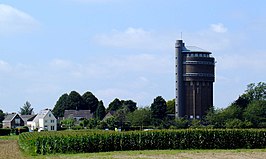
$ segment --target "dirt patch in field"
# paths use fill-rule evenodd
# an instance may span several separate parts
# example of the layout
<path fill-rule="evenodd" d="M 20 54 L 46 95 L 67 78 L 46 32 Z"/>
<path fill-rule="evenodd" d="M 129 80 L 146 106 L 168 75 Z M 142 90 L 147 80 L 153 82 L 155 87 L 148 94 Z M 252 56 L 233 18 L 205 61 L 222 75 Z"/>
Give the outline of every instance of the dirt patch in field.
<path fill-rule="evenodd" d="M 17 140 L 0 140 L 0 159 L 25 159 L 25 158 L 21 153 L 21 152 L 17 143 Z"/>

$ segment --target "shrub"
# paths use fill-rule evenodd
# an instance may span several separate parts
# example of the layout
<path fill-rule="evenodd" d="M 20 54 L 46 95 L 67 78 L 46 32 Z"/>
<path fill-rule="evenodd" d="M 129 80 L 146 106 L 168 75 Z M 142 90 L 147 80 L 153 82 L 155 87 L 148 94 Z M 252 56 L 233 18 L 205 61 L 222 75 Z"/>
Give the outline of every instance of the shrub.
<path fill-rule="evenodd" d="M 0 136 L 3 136 L 10 135 L 11 131 L 11 129 L 4 128 L 3 130 L 1 127 L 0 132 Z"/>

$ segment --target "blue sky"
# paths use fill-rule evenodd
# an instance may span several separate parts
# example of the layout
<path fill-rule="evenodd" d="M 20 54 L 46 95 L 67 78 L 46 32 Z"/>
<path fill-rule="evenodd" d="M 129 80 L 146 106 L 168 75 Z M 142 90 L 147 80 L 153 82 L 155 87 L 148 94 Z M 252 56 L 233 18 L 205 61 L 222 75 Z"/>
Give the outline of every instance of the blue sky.
<path fill-rule="evenodd" d="M 196 46 L 212 52 L 217 61 L 216 68 L 216 80 L 214 86 L 214 106 L 221 108 L 226 107 L 243 93 L 249 83 L 265 82 L 266 76 L 266 44 L 266 2 L 262 0 L 255 1 L 239 0 L 232 1 L 194 0 L 108 0 L 29 0 L 25 1 L 11 0 L 2 0 L 0 6 L 0 108 L 5 112 L 17 112 L 26 101 L 30 102 L 36 113 L 45 108 L 53 108 L 60 95 L 74 90 L 82 94 L 87 91 L 91 91 L 99 100 L 103 100 L 106 107 L 114 98 L 125 99 L 131 99 L 137 102 L 139 107 L 150 105 L 155 97 L 159 95 L 168 100 L 175 98 L 174 47 L 175 40 L 179 40 L 181 31 L 186 45 Z"/>

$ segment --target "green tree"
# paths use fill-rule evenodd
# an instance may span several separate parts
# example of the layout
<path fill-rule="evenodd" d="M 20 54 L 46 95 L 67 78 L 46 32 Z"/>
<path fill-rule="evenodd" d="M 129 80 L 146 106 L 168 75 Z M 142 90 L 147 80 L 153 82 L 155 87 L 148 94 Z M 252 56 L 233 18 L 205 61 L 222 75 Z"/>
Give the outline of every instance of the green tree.
<path fill-rule="evenodd" d="M 179 119 L 174 119 L 171 123 L 171 127 L 169 128 L 180 129 L 188 128 L 189 122 L 189 120 L 185 118 L 177 118 Z"/>
<path fill-rule="evenodd" d="M 0 123 L 2 123 L 2 121 L 3 121 L 5 117 L 5 113 L 0 109 Z"/>
<path fill-rule="evenodd" d="M 236 105 L 244 109 L 245 108 L 246 108 L 250 101 L 246 98 L 242 97 L 244 96 L 239 96 L 239 97 L 234 103 L 233 101 L 233 105 Z"/>
<path fill-rule="evenodd" d="M 137 103 L 131 100 L 122 100 L 121 103 L 122 101 L 122 106 L 125 110 L 126 109 L 127 112 L 132 112 L 136 110 L 137 109 L 137 105 L 136 107 Z"/>
<path fill-rule="evenodd" d="M 122 108 L 122 102 L 117 98 L 115 98 L 109 105 L 107 109 L 107 112 L 113 111 L 117 111 L 117 110 Z"/>
<path fill-rule="evenodd" d="M 217 109 L 211 108 L 208 112 L 205 119 L 208 124 L 213 126 L 215 128 L 224 128 L 227 126 L 225 125 L 228 120 L 238 119 L 241 120 L 242 116 L 242 109 L 239 107 L 235 105 L 232 105 L 224 109 Z"/>
<path fill-rule="evenodd" d="M 62 117 L 64 116 L 64 112 L 67 108 L 68 93 L 67 95 L 66 93 L 64 94 L 60 97 L 56 103 L 56 104 L 53 109 L 52 111 L 55 117 Z"/>
<path fill-rule="evenodd" d="M 79 93 L 75 91 L 71 91 L 69 95 L 68 96 L 66 105 L 66 109 L 64 110 L 80 110 L 80 109 L 85 107 L 85 103 L 82 97 Z"/>
<path fill-rule="evenodd" d="M 131 113 L 127 114 L 127 118 L 128 120 L 132 125 L 133 126 L 140 126 L 142 130 L 143 128 L 143 126 L 149 126 L 151 123 L 151 110 L 147 107 L 143 108 L 138 109 Z"/>
<path fill-rule="evenodd" d="M 96 110 L 95 115 L 98 120 L 102 120 L 105 116 L 106 115 L 106 111 L 102 101 L 99 101 L 98 104 L 98 106 Z"/>
<path fill-rule="evenodd" d="M 159 97 L 156 97 L 151 105 L 151 114 L 153 121 L 153 125 L 157 126 L 161 124 L 162 120 L 166 117 L 166 113 L 167 109 L 166 102 L 161 96 L 157 96 Z"/>
<path fill-rule="evenodd" d="M 65 119 L 61 121 L 61 124 L 67 128 L 69 128 L 69 129 L 74 126 L 75 120 L 76 119 L 70 118 L 66 119 Z"/>
<path fill-rule="evenodd" d="M 265 125 L 266 121 L 266 100 L 258 100 L 250 103 L 247 107 L 243 115 L 245 119 L 251 122 L 256 127 L 261 127 L 261 125 Z"/>
<path fill-rule="evenodd" d="M 91 110 L 91 111 L 93 114 L 96 110 L 98 106 L 98 102 L 99 102 L 97 98 L 90 92 L 87 92 L 83 94 L 82 97 L 84 101 L 85 104 L 81 106 L 83 107 L 80 108 L 80 110 Z"/>
<path fill-rule="evenodd" d="M 247 86 L 247 90 L 245 92 L 241 97 L 248 100 L 250 102 L 254 100 L 266 100 L 266 83 L 262 82 L 260 82 L 256 85 L 255 83 L 252 83 Z"/>
<path fill-rule="evenodd" d="M 175 99 L 171 99 L 173 100 L 170 100 L 166 102 L 167 108 L 167 114 L 175 114 Z"/>
<path fill-rule="evenodd" d="M 116 121 L 118 126 L 122 128 L 120 129 L 124 129 L 124 128 L 126 121 L 126 110 L 124 109 L 119 109 L 115 114 L 114 119 L 115 117 L 115 121 Z"/>
<path fill-rule="evenodd" d="M 20 112 L 18 112 L 22 115 L 32 115 L 33 113 L 33 108 L 31 108 L 31 106 L 30 102 L 26 101 L 26 102 L 23 107 L 20 107 Z"/>

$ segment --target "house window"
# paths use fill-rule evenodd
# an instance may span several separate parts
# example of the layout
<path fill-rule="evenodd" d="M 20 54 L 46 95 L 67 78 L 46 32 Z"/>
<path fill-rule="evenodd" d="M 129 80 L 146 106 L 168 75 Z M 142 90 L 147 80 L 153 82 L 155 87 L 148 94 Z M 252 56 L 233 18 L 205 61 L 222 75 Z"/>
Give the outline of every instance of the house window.
<path fill-rule="evenodd" d="M 54 123 L 54 120 L 51 120 L 51 123 Z"/>
<path fill-rule="evenodd" d="M 20 124 L 20 118 L 15 118 L 15 124 Z"/>
<path fill-rule="evenodd" d="M 49 117 L 51 117 L 51 114 L 49 114 Z"/>
<path fill-rule="evenodd" d="M 47 123 L 47 120 L 45 120 L 45 123 Z"/>
<path fill-rule="evenodd" d="M 55 130 L 55 127 L 53 126 L 50 127 L 51 130 Z"/>

